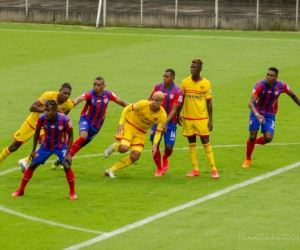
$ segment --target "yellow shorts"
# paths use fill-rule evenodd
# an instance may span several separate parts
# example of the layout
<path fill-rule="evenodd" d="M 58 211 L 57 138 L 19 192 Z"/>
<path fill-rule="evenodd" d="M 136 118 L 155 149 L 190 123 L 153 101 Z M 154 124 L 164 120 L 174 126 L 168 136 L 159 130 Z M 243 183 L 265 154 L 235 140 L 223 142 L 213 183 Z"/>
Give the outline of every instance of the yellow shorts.
<path fill-rule="evenodd" d="M 26 120 L 19 129 L 14 133 L 13 137 L 15 141 L 20 142 L 24 144 L 25 143 L 34 135 L 35 131 L 35 127 L 32 127 Z M 40 132 L 40 137 L 44 135 L 44 131 L 42 128 Z"/>
<path fill-rule="evenodd" d="M 193 120 L 183 119 L 183 136 L 187 137 L 194 136 L 194 135 L 202 137 L 209 136 L 210 134 L 208 126 L 208 118 L 204 118 L 206 119 L 197 120 Z"/>
<path fill-rule="evenodd" d="M 146 140 L 146 133 L 142 132 L 133 126 L 127 123 L 124 126 L 124 131 L 122 136 L 118 137 L 115 137 L 120 140 L 121 140 L 121 144 L 130 147 L 131 152 L 132 151 L 135 150 L 140 152 L 141 153 L 143 151 Z"/>

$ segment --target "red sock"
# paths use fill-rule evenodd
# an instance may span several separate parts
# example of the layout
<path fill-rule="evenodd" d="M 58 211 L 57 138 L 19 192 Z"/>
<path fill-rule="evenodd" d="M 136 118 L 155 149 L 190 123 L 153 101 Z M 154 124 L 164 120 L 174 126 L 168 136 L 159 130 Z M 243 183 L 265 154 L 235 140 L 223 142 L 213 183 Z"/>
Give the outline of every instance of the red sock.
<path fill-rule="evenodd" d="M 259 144 L 264 145 L 266 144 L 263 136 L 262 136 L 258 138 L 256 138 L 255 143 L 255 144 Z"/>
<path fill-rule="evenodd" d="M 172 154 L 173 150 L 170 152 L 165 149 L 164 152 L 163 158 L 166 159 L 167 158 Z"/>
<path fill-rule="evenodd" d="M 157 169 L 160 169 L 161 167 L 161 154 L 159 149 L 158 148 L 154 156 L 153 157 L 155 163 L 157 167 Z"/>
<path fill-rule="evenodd" d="M 33 171 L 28 168 L 27 168 L 24 173 L 21 183 L 21 185 L 19 189 L 22 191 L 24 191 L 25 188 L 27 184 L 31 178 L 33 174 L 34 171 Z"/>
<path fill-rule="evenodd" d="M 75 176 L 73 171 L 72 169 L 67 172 L 66 173 L 66 178 L 68 182 L 70 189 L 70 193 L 75 193 Z"/>
<path fill-rule="evenodd" d="M 246 158 L 251 160 L 251 156 L 254 150 L 255 143 L 249 142 L 251 141 L 247 140 L 246 147 Z"/>
<path fill-rule="evenodd" d="M 80 137 L 72 144 L 72 146 L 70 150 L 70 156 L 72 157 L 81 149 L 83 144 L 84 144 L 86 140 L 84 138 Z"/>

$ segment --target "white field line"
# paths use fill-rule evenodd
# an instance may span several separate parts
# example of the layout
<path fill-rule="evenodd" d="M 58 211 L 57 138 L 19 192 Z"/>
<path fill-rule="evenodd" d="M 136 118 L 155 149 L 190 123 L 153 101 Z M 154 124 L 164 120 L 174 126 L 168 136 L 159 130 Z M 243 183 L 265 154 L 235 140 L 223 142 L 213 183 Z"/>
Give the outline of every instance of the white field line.
<path fill-rule="evenodd" d="M 296 162 L 296 163 L 289 165 L 268 173 L 259 176 L 243 182 L 213 193 L 203 197 L 187 203 L 165 211 L 161 212 L 157 214 L 118 229 L 101 235 L 81 243 L 68 247 L 63 250 L 75 250 L 92 245 L 93 244 L 114 236 L 128 231 L 144 225 L 149 223 L 157 219 L 167 216 L 171 214 L 185 209 L 196 205 L 209 200 L 230 192 L 247 186 L 258 182 L 265 179 L 284 172 L 300 166 L 300 162 Z"/>
<path fill-rule="evenodd" d="M 81 231 L 98 234 L 103 234 L 104 232 L 92 230 L 76 227 L 67 225 L 60 223 L 58 223 L 51 221 L 37 218 L 37 217 L 30 216 L 14 211 L 6 208 L 0 205 L 0 210 L 7 213 L 11 214 L 27 219 L 47 224 L 54 226 L 62 227 L 67 229 L 71 229 Z"/>
<path fill-rule="evenodd" d="M 241 147 L 246 147 L 246 145 L 244 144 L 233 144 L 231 145 L 216 145 L 211 147 L 214 148 L 224 148 Z M 263 146 L 281 146 L 296 145 L 300 145 L 300 143 L 271 143 Z M 103 153 L 99 153 L 97 154 L 91 154 L 87 155 L 75 156 L 73 157 L 74 159 L 79 158 L 87 158 L 94 157 L 103 156 Z M 13 172 L 19 170 L 20 172 L 20 167 L 16 167 L 3 171 L 4 172 L 0 172 L 0 176 Z M 181 150 L 187 150 L 190 148 L 186 147 L 181 147 L 183 148 L 173 148 L 174 151 Z M 47 161 L 45 164 L 54 162 L 54 160 L 49 160 L 51 161 Z M 151 149 L 147 149 L 149 150 L 145 150 L 142 152 L 151 152 Z M 204 147 L 200 146 L 196 148 L 202 148 Z M 115 154 L 119 154 L 117 151 L 116 153 L 112 153 Z M 262 145 L 258 145 L 256 146 L 260 146 Z"/>
<path fill-rule="evenodd" d="M 202 39 L 211 39 L 232 40 L 241 40 L 262 41 L 266 41 L 287 42 L 300 42 L 300 39 L 285 39 L 263 38 L 245 37 L 223 36 L 207 36 L 202 34 L 200 35 L 175 35 L 153 34 L 141 34 L 125 33 L 103 32 L 93 32 L 85 31 L 87 32 L 77 31 L 62 31 L 40 30 L 26 30 L 6 29 L 0 28 L 0 31 L 18 32 L 35 33 L 45 33 L 66 34 L 73 34 L 94 35 L 104 35 L 119 36 L 140 37 L 152 37 L 173 38 L 182 38 L 197 39 L 195 38 Z"/>

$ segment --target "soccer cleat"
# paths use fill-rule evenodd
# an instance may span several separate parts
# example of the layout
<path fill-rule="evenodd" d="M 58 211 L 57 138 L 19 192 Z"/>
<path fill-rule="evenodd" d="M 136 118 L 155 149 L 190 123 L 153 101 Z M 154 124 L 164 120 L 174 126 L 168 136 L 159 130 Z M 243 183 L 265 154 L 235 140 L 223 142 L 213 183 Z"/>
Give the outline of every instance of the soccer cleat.
<path fill-rule="evenodd" d="M 162 164 L 163 162 L 162 167 L 163 171 L 166 172 L 168 170 L 169 166 L 168 158 L 163 159 L 165 158 L 163 158 Z"/>
<path fill-rule="evenodd" d="M 242 165 L 243 168 L 249 168 L 251 163 L 251 160 L 250 159 L 246 159 Z"/>
<path fill-rule="evenodd" d="M 54 170 L 60 166 L 61 164 L 58 158 L 53 164 L 52 163 L 51 169 Z"/>
<path fill-rule="evenodd" d="M 24 195 L 24 191 L 21 191 L 19 188 L 18 190 L 14 192 L 11 196 L 13 197 L 17 197 L 22 196 Z"/>
<path fill-rule="evenodd" d="M 74 193 L 70 193 L 70 200 L 77 200 L 77 195 Z"/>
<path fill-rule="evenodd" d="M 159 177 L 163 175 L 164 172 L 162 168 L 160 168 L 160 170 L 159 168 L 155 174 L 155 176 Z"/>
<path fill-rule="evenodd" d="M 113 147 L 116 143 L 112 143 L 105 151 L 104 153 L 104 157 L 107 158 L 115 151 Z"/>
<path fill-rule="evenodd" d="M 190 177 L 194 177 L 199 176 L 199 171 L 195 170 L 193 170 L 193 171 L 185 176 Z"/>
<path fill-rule="evenodd" d="M 26 159 L 22 159 L 18 161 L 18 165 L 21 167 L 21 172 L 22 170 L 23 174 L 28 166 L 28 163 L 24 160 Z"/>
<path fill-rule="evenodd" d="M 114 171 L 106 170 L 105 170 L 104 174 L 105 176 L 109 176 L 111 178 L 116 178 L 116 177 L 113 172 Z"/>
<path fill-rule="evenodd" d="M 217 170 L 213 170 L 211 171 L 212 175 L 212 178 L 216 179 L 220 177 L 219 176 Z"/>

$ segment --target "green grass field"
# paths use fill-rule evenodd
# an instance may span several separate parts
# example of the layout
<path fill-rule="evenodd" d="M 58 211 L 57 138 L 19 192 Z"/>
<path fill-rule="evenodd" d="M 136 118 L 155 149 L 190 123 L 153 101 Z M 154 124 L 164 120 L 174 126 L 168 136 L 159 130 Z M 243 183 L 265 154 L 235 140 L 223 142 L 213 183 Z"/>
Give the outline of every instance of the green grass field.
<path fill-rule="evenodd" d="M 11 194 L 18 188 L 22 177 L 17 161 L 30 153 L 32 145 L 31 140 L 0 164 L 0 249 L 94 249 L 121 250 L 186 249 L 250 249 L 299 249 L 300 231 L 300 219 L 299 215 L 300 195 L 298 188 L 300 139 L 299 134 L 299 107 L 286 95 L 280 96 L 274 141 L 269 146 L 256 146 L 251 167 L 247 170 L 241 167 L 245 154 L 245 143 L 248 136 L 248 102 L 255 82 L 265 77 L 268 67 L 274 66 L 279 68 L 279 79 L 286 81 L 295 93 L 300 96 L 299 72 L 300 33 L 154 29 L 130 28 L 103 28 L 97 30 L 91 27 L 6 23 L 0 23 L 0 82 L 1 104 L 0 119 L 0 150 L 11 144 L 13 133 L 19 128 L 29 113 L 29 107 L 44 91 L 58 91 L 63 82 L 69 82 L 73 88 L 71 99 L 92 88 L 94 78 L 101 75 L 106 81 L 106 89 L 110 90 L 126 101 L 134 102 L 148 97 L 154 85 L 161 81 L 164 70 L 170 67 L 176 71 L 176 82 L 179 86 L 182 79 L 189 75 L 190 60 L 199 57 L 204 61 L 202 75 L 211 81 L 213 90 L 214 128 L 210 138 L 220 176 L 218 180 L 211 179 L 209 166 L 200 142 L 198 139 L 198 157 L 201 173 L 200 178 L 188 178 L 184 175 L 191 171 L 187 140 L 182 137 L 182 127 L 178 128 L 175 150 L 170 159 L 170 169 L 161 179 L 154 176 L 156 169 L 150 151 L 151 146 L 149 141 L 139 161 L 128 168 L 116 173 L 117 179 L 104 178 L 103 172 L 125 156 L 116 153 L 107 159 L 103 158 L 103 152 L 113 141 L 122 108 L 112 102 L 109 106 L 105 123 L 96 138 L 79 152 L 73 160 L 78 200 L 69 201 L 67 182 L 63 170 L 50 170 L 54 155 L 46 164 L 39 167 L 27 187 L 24 197 L 12 198 Z M 83 104 L 79 104 L 69 115 L 74 125 L 75 139 L 78 135 L 77 124 Z"/>

